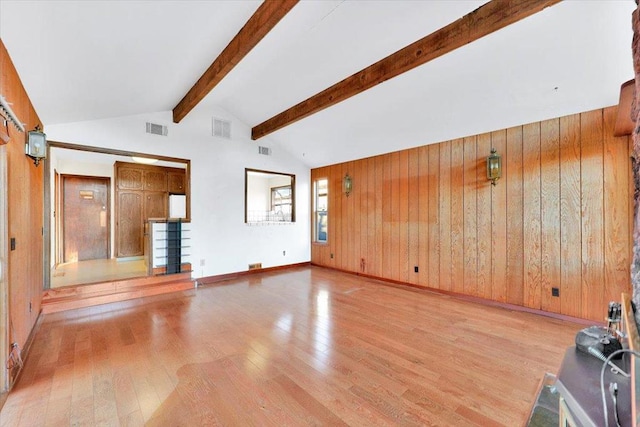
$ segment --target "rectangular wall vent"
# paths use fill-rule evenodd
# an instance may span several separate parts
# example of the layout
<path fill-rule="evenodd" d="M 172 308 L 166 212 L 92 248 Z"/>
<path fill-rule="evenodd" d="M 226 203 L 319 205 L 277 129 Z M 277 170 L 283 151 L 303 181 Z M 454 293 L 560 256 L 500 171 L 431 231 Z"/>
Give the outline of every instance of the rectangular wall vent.
<path fill-rule="evenodd" d="M 216 118 L 213 118 L 213 133 L 212 131 L 213 136 L 229 139 L 231 138 L 231 122 L 229 121 Z"/>
<path fill-rule="evenodd" d="M 248 267 L 249 270 L 261 269 L 262 268 L 262 264 L 260 263 L 252 263 L 254 264 L 249 264 Z"/>
<path fill-rule="evenodd" d="M 271 150 L 269 147 L 259 146 L 258 145 L 259 153 L 259 154 L 263 155 L 267 155 L 267 156 L 271 155 Z"/>
<path fill-rule="evenodd" d="M 146 133 L 164 136 L 168 136 L 168 130 L 167 126 L 165 126 L 148 122 L 146 124 Z"/>

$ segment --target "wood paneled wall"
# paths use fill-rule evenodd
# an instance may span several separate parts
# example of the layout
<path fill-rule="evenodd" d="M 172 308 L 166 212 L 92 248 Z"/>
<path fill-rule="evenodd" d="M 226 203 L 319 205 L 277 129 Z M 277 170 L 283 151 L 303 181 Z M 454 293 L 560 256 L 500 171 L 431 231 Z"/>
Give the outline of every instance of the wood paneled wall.
<path fill-rule="evenodd" d="M 312 263 L 386 279 L 572 316 L 603 321 L 609 300 L 619 301 L 621 291 L 630 291 L 632 196 L 628 137 L 612 137 L 617 106 L 597 110 L 325 167 L 311 170 L 312 179 L 329 179 L 328 244 L 312 243 Z M 486 159 L 492 147 L 503 157 L 503 175 L 494 187 L 486 178 Z M 342 177 L 348 173 L 353 178 L 353 191 L 349 197 L 342 193 Z M 559 297 L 552 296 L 552 288 L 559 288 Z"/>
<path fill-rule="evenodd" d="M 43 170 L 43 166 L 36 167 L 32 161 L 24 154 L 25 134 L 17 130 L 13 125 L 9 125 L 10 140 L 6 146 L 8 176 L 7 177 L 7 188 L 0 188 L 1 192 L 6 192 L 8 201 L 8 238 L 15 238 L 15 250 L 8 250 L 9 318 L 10 316 L 9 335 L 10 342 L 17 342 L 22 350 L 38 316 L 43 289 Z M 33 107 L 4 45 L 0 39 L 0 92 L 10 104 L 17 117 L 24 123 L 26 130 L 31 130 L 41 122 Z"/>

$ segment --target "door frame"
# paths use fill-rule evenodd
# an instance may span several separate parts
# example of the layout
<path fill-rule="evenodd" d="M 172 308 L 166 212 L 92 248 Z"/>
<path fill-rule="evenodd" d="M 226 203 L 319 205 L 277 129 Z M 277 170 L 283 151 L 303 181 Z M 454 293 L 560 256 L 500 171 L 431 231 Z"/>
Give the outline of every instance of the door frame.
<path fill-rule="evenodd" d="M 0 394 L 8 392 L 9 388 L 9 371 L 3 368 L 7 365 L 9 350 L 9 310 L 8 267 L 8 230 L 7 197 L 8 184 L 7 177 L 7 164 L 6 145 L 0 143 L 0 372 Z"/>
<path fill-rule="evenodd" d="M 58 171 L 54 169 L 54 208 L 53 215 L 55 220 L 54 229 L 54 236 L 60 236 L 62 233 L 62 221 L 61 219 L 63 214 L 62 203 L 62 184 L 61 175 Z M 54 268 L 63 262 L 63 252 L 62 239 L 54 239 L 55 248 L 51 248 L 54 250 Z"/>
<path fill-rule="evenodd" d="M 82 152 L 97 153 L 117 156 L 150 158 L 173 163 L 180 163 L 185 164 L 185 192 L 187 200 L 187 219 L 190 219 L 191 211 L 191 160 L 181 158 L 145 153 L 90 146 L 78 144 L 54 141 L 47 141 L 47 158 L 51 160 L 51 148 L 58 148 L 81 151 Z M 43 162 L 44 170 L 44 246 L 43 276 L 44 280 L 43 290 L 47 290 L 51 288 L 51 237 L 52 219 L 51 215 L 53 210 L 51 189 L 53 179 L 50 160 Z"/>
<path fill-rule="evenodd" d="M 106 221 L 107 225 L 107 259 L 111 259 L 111 182 L 111 177 L 65 174 L 58 174 L 56 170 L 56 186 L 60 187 L 55 189 L 56 207 L 57 212 L 55 225 L 56 231 L 56 249 L 61 251 L 55 257 L 61 256 L 56 260 L 56 264 L 64 261 L 64 239 L 65 235 L 64 224 L 64 209 L 65 205 L 64 196 L 64 188 L 65 178 L 70 178 L 93 179 L 106 181 L 107 185 L 107 190 L 106 194 L 107 198 L 106 205 L 107 217 Z"/>

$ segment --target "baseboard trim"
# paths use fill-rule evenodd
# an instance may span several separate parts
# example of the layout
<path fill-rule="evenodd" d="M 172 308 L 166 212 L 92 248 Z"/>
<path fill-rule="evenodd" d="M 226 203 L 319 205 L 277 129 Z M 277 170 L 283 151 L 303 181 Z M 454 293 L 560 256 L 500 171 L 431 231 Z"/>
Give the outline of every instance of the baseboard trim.
<path fill-rule="evenodd" d="M 208 276 L 196 279 L 198 286 L 203 285 L 220 284 L 218 283 L 242 277 L 270 272 L 310 266 L 311 262 L 303 262 L 301 263 L 291 264 L 243 271 L 211 276 Z"/>
<path fill-rule="evenodd" d="M 529 313 L 584 325 L 604 325 L 604 322 L 600 322 L 546 311 L 522 306 L 510 303 L 491 300 L 483 298 L 440 289 L 422 286 L 414 284 L 357 272 L 316 264 L 311 262 L 312 266 L 341 272 L 379 281 L 383 284 L 389 286 L 401 287 L 416 292 L 429 292 L 449 296 L 458 299 L 479 304 L 501 308 L 506 310 Z"/>

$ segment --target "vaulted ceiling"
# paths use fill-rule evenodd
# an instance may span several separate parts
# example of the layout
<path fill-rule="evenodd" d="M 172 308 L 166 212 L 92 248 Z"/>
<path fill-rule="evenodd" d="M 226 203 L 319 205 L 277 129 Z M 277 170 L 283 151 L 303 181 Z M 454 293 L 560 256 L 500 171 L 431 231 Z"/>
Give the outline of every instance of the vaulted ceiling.
<path fill-rule="evenodd" d="M 573 0 L 560 3 L 333 106 L 265 136 L 265 143 L 285 149 L 312 167 L 343 161 L 617 104 L 620 84 L 634 76 L 631 59 L 631 13 L 636 4 L 631 0 Z M 43 122 L 47 125 L 172 110 L 258 8 L 261 1 L 26 1 L 0 0 L 0 35 Z M 258 124 L 480 7 L 485 1 L 325 0 L 299 2 L 225 77 L 194 109 L 202 112 L 221 107 L 250 127 Z"/>

